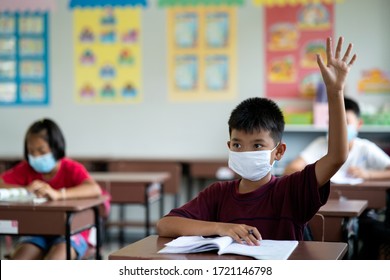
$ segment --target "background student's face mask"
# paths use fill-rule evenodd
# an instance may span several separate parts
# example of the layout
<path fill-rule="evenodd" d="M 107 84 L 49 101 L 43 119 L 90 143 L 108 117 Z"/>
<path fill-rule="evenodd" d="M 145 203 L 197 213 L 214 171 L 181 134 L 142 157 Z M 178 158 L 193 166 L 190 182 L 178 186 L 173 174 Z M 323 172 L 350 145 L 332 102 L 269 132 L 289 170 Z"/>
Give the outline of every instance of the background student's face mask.
<path fill-rule="evenodd" d="M 350 142 L 356 138 L 358 134 L 358 131 L 355 125 L 351 124 L 350 124 L 348 125 L 347 126 L 347 141 Z M 327 132 L 326 137 L 329 141 L 329 132 Z"/>
<path fill-rule="evenodd" d="M 229 159 L 228 163 L 230 168 L 239 175 L 243 178 L 252 181 L 258 181 L 265 177 L 271 170 L 273 165 L 270 164 L 271 154 L 276 148 L 280 144 L 277 144 L 274 149 L 270 150 L 255 151 L 247 152 L 239 152 L 229 151 Z"/>
<path fill-rule="evenodd" d="M 56 161 L 52 153 L 48 153 L 41 156 L 33 157 L 35 156 L 29 155 L 28 154 L 28 159 L 29 163 L 34 170 L 39 173 L 48 173 L 52 171 L 55 167 L 56 165 Z"/>
<path fill-rule="evenodd" d="M 355 125 L 350 124 L 348 125 L 347 126 L 347 136 L 348 142 L 349 142 L 353 140 L 357 137 L 358 133 L 357 129 Z"/>

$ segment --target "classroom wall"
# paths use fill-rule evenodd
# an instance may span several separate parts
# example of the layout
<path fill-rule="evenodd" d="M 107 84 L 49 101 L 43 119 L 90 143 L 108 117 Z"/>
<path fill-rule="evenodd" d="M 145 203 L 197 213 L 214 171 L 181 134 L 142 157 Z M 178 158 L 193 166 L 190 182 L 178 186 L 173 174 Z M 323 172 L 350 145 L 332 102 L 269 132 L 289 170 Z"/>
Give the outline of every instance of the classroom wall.
<path fill-rule="evenodd" d="M 129 105 L 115 104 L 84 105 L 76 104 L 74 97 L 73 32 L 73 22 L 72 13 L 67 6 L 67 1 L 57 1 L 57 10 L 50 14 L 50 79 L 51 97 L 50 105 L 46 107 L 0 107 L 0 156 L 21 156 L 25 131 L 32 122 L 43 117 L 51 117 L 59 123 L 66 137 L 68 155 L 80 157 L 119 157 L 165 159 L 208 158 L 227 158 L 227 145 L 228 135 L 227 120 L 232 109 L 242 100 L 254 96 L 264 96 L 265 71 L 264 66 L 264 55 L 263 8 L 253 6 L 252 1 L 246 1 L 246 5 L 237 9 L 238 19 L 237 33 L 238 49 L 238 94 L 236 99 L 229 101 L 195 102 L 173 102 L 168 100 L 167 72 L 166 10 L 158 8 L 155 1 L 150 1 L 150 6 L 142 10 L 143 87 L 144 99 L 142 103 Z M 356 94 L 356 85 L 362 70 L 377 66 L 390 72 L 390 37 L 388 31 L 390 24 L 390 0 L 346 0 L 335 7 L 335 36 L 344 35 L 347 41 L 353 42 L 359 58 L 350 75 L 347 91 L 349 95 L 358 99 L 361 104 L 390 102 L 389 94 L 370 96 L 361 96 Z M 286 133 L 285 137 L 288 147 L 285 161 L 288 161 L 312 139 L 322 133 Z M 298 102 L 289 100 L 277 100 L 281 107 L 288 102 Z"/>

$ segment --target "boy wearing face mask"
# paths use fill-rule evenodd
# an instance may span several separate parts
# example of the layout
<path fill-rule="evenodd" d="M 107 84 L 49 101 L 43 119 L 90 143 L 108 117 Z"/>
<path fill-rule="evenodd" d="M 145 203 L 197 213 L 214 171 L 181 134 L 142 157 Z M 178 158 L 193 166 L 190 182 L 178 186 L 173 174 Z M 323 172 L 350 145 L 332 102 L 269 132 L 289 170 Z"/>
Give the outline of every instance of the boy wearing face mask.
<path fill-rule="evenodd" d="M 39 197 L 45 197 L 51 200 L 57 200 L 92 197 L 101 195 L 101 190 L 99 186 L 89 175 L 83 165 L 70 159 L 65 156 L 65 141 L 62 132 L 55 122 L 48 119 L 44 119 L 36 122 L 31 125 L 26 134 L 24 142 L 24 156 L 25 160 L 0 175 L 0 188 L 23 188 Z M 25 236 L 20 239 L 15 251 L 11 256 L 11 259 L 66 259 L 66 245 L 64 236 Z M 71 237 L 71 253 L 72 259 L 82 258 L 90 244 L 88 242 L 90 230 L 87 230 Z"/>
<path fill-rule="evenodd" d="M 390 157 L 374 143 L 366 139 L 357 138 L 358 131 L 362 125 L 362 121 L 360 117 L 360 109 L 358 104 L 352 99 L 345 97 L 344 99 L 347 121 L 347 126 L 349 149 L 349 154 L 347 160 L 334 177 L 344 177 L 349 176 L 366 180 L 385 179 L 390 179 Z M 299 157 L 292 161 L 286 168 L 284 172 L 286 175 L 303 169 L 306 165 L 314 162 L 325 154 L 327 149 L 327 137 L 323 136 L 316 139 L 304 150 L 300 153 Z"/>
<path fill-rule="evenodd" d="M 228 123 L 230 138 L 228 142 L 229 154 L 229 166 L 242 177 L 233 181 L 217 182 L 200 192 L 198 196 L 181 207 L 174 209 L 158 222 L 157 229 L 160 236 L 174 237 L 186 235 L 197 235 L 208 236 L 212 235 L 229 236 L 239 243 L 245 242 L 249 245 L 258 245 L 260 239 L 293 240 L 303 240 L 303 230 L 305 225 L 328 199 L 330 185 L 329 180 L 346 160 L 348 153 L 346 119 L 344 107 L 343 92 L 347 75 L 357 56 L 350 57 L 352 46 L 350 43 L 343 57 L 340 54 L 343 40 L 341 37 L 337 44 L 335 55 L 333 55 L 331 38 L 327 38 L 327 66 L 318 54 L 317 61 L 326 86 L 329 103 L 329 148 L 327 154 L 313 164 L 309 165 L 300 172 L 288 176 L 280 177 L 272 176 L 270 171 L 275 161 L 281 159 L 286 149 L 286 144 L 281 141 L 284 128 L 284 118 L 276 103 L 265 98 L 250 98 L 240 103 L 232 112 Z"/>

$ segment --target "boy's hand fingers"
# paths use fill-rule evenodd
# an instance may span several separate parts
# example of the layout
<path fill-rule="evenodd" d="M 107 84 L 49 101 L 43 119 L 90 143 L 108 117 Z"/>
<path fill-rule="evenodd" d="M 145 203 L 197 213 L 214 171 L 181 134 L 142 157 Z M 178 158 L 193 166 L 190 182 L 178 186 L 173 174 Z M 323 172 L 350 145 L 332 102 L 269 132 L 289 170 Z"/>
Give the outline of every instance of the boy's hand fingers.
<path fill-rule="evenodd" d="M 246 241 L 248 245 L 259 245 L 259 240 L 261 240 L 261 236 L 257 229 L 258 228 L 253 227 L 249 227 L 245 230 L 248 231 L 244 234 L 243 239 L 244 240 Z"/>
<path fill-rule="evenodd" d="M 348 65 L 350 67 L 353 65 L 357 58 L 357 56 L 355 53 Z"/>
<path fill-rule="evenodd" d="M 317 63 L 319 67 L 323 77 L 325 77 L 326 72 L 326 68 L 325 64 L 322 59 L 322 57 L 318 54 L 316 54 L 317 58 Z M 328 60 L 329 62 L 329 59 Z"/>
<path fill-rule="evenodd" d="M 333 56 L 332 45 L 332 40 L 329 36 L 329 38 L 327 38 L 326 55 L 327 53 L 327 64 L 329 65 L 330 62 Z M 317 62 L 318 60 L 318 55 L 317 57 Z M 322 61 L 322 58 L 321 59 Z"/>
<path fill-rule="evenodd" d="M 347 49 L 342 59 L 342 61 L 347 62 L 347 61 L 352 49 L 352 44 L 349 44 Z"/>
<path fill-rule="evenodd" d="M 242 244 L 242 238 L 237 234 L 233 234 L 235 235 L 231 236 L 237 243 Z"/>
<path fill-rule="evenodd" d="M 338 59 L 340 58 L 341 48 L 342 50 L 342 45 L 344 40 L 343 37 L 339 37 L 336 49 L 335 58 Z"/>
<path fill-rule="evenodd" d="M 259 240 L 253 235 L 249 235 L 249 240 L 250 238 L 251 244 L 249 245 L 253 245 L 257 246 L 260 245 Z"/>
<path fill-rule="evenodd" d="M 257 228 L 254 228 L 253 231 L 253 235 L 256 239 L 257 240 L 262 240 L 262 237 L 260 233 Z"/>

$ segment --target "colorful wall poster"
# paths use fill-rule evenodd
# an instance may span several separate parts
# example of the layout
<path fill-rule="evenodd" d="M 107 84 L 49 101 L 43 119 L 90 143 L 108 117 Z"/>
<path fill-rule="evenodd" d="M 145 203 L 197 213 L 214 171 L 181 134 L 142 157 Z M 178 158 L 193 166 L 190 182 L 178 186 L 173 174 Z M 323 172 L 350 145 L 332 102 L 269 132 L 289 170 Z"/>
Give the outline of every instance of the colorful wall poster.
<path fill-rule="evenodd" d="M 343 0 L 252 0 L 254 5 L 261 6 L 270 6 L 268 7 L 275 6 L 295 5 L 305 5 L 311 3 L 322 3 L 329 4 L 341 2 L 345 1 Z"/>
<path fill-rule="evenodd" d="M 28 105 L 48 105 L 49 101 L 49 81 L 48 40 L 48 12 L 0 12 L 0 106 Z"/>
<path fill-rule="evenodd" d="M 92 9 L 74 9 L 75 74 L 76 96 L 76 102 L 86 104 L 111 103 L 137 103 L 142 101 L 142 94 L 141 71 L 142 64 L 141 57 L 141 8 L 137 7 L 117 7 L 105 6 Z"/>
<path fill-rule="evenodd" d="M 169 45 L 168 49 L 169 69 L 169 96 L 171 100 L 180 101 L 191 101 L 196 100 L 200 101 L 211 100 L 227 100 L 236 96 L 236 13 L 234 7 L 216 7 L 170 8 L 168 11 L 168 37 Z"/>
<path fill-rule="evenodd" d="M 333 4 L 324 4 L 319 2 L 314 4 L 300 5 L 273 6 L 265 8 L 266 48 L 266 95 L 271 98 L 311 98 L 315 95 L 317 86 L 322 80 L 316 60 L 316 54 L 318 53 L 326 60 L 326 38 L 333 35 L 333 27 L 334 15 Z"/>
<path fill-rule="evenodd" d="M 359 81 L 358 84 L 358 89 L 360 93 L 390 93 L 390 73 L 380 69 L 376 68 L 374 69 L 366 70 L 362 72 L 362 76 Z"/>

